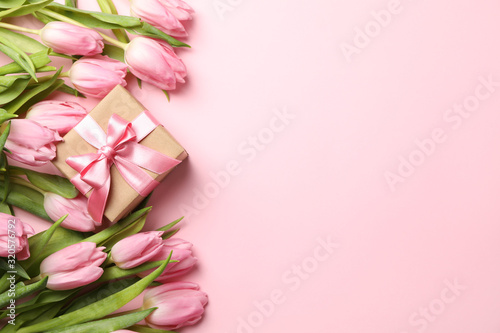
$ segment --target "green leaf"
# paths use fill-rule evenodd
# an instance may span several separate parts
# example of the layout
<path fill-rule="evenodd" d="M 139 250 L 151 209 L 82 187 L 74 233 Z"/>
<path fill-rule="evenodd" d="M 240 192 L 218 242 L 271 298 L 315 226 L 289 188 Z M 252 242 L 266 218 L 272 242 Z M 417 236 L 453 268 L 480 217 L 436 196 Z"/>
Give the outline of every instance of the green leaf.
<path fill-rule="evenodd" d="M 44 67 L 37 68 L 37 73 L 48 72 L 56 71 L 57 69 L 56 67 L 52 66 L 42 66 Z"/>
<path fill-rule="evenodd" d="M 0 151 L 2 151 L 3 150 L 7 139 L 10 132 L 10 128 L 11 126 L 10 122 L 9 122 L 4 130 L 0 136 Z"/>
<path fill-rule="evenodd" d="M 151 211 L 152 207 L 148 207 L 132 213 L 124 218 L 113 225 L 81 241 L 84 242 L 94 242 L 100 246 L 110 238 L 121 230 L 125 228 L 132 223 L 136 221 Z"/>
<path fill-rule="evenodd" d="M 27 15 L 32 13 L 45 7 L 50 4 L 53 0 L 44 0 L 46 1 L 42 1 L 34 3 L 24 5 L 16 7 L 6 10 L 0 12 L 0 17 L 10 17 Z"/>
<path fill-rule="evenodd" d="M 112 266 L 105 269 L 101 277 L 96 282 L 104 282 L 125 277 L 127 277 L 152 269 L 159 267 L 163 261 L 155 261 L 153 262 L 148 262 L 136 267 L 129 269 L 122 269 L 117 266 Z M 175 261 L 170 261 L 173 262 Z"/>
<path fill-rule="evenodd" d="M 15 295 L 11 295 L 10 290 L 8 290 L 0 295 L 0 307 L 3 307 L 10 303 L 10 299 L 19 299 L 25 297 L 34 293 L 46 287 L 48 277 L 45 278 L 37 282 L 27 285 L 22 282 L 17 283 L 15 286 Z"/>
<path fill-rule="evenodd" d="M 23 104 L 16 112 L 19 114 L 21 114 L 25 112 L 33 105 L 44 100 L 45 99 L 51 94 L 57 90 L 64 84 L 64 80 L 60 79 L 57 79 L 53 84 L 48 87 L 49 88 L 44 89 L 28 101 Z"/>
<path fill-rule="evenodd" d="M 137 35 L 161 39 L 165 41 L 174 47 L 190 47 L 189 45 L 178 40 L 168 35 L 162 31 L 155 27 L 145 22 L 142 22 L 141 26 L 137 27 L 133 27 L 126 30 L 130 32 Z"/>
<path fill-rule="evenodd" d="M 11 184 L 12 188 L 6 200 L 7 203 L 16 207 L 18 207 L 42 218 L 48 221 L 51 221 L 50 217 L 47 214 L 44 209 L 43 203 L 44 197 L 38 192 L 32 189 L 22 185 L 16 184 Z M 0 181 L 0 199 L 4 200 L 4 193 L 5 185 L 3 181 Z"/>
<path fill-rule="evenodd" d="M 57 90 L 68 94 L 76 96 L 74 97 L 79 97 L 86 98 L 86 96 L 81 93 L 77 90 L 68 86 L 69 85 L 63 84 Z"/>
<path fill-rule="evenodd" d="M 16 322 L 17 330 L 21 325 L 28 326 L 36 324 L 53 318 L 59 311 L 64 304 L 65 303 L 62 302 L 43 306 L 21 314 L 21 319 L 18 326 L 18 319 L 16 316 Z M 13 326 L 12 324 L 7 326 Z"/>
<path fill-rule="evenodd" d="M 162 239 L 166 239 L 170 238 L 179 232 L 180 229 L 176 229 L 166 232 L 162 235 Z"/>
<path fill-rule="evenodd" d="M 0 293 L 2 293 L 9 289 L 10 285 L 9 279 L 8 281 L 7 279 L 9 278 L 10 274 L 5 272 L 0 278 Z"/>
<path fill-rule="evenodd" d="M 103 54 L 108 56 L 111 58 L 124 62 L 124 50 L 114 45 L 106 44 L 103 50 Z"/>
<path fill-rule="evenodd" d="M 13 215 L 12 209 L 11 208 L 8 204 L 4 203 L 0 203 L 0 212 L 3 213 L 11 215 Z"/>
<path fill-rule="evenodd" d="M 58 80 L 58 77 L 62 70 L 62 66 L 52 77 L 51 79 L 39 84 L 34 88 L 21 95 L 20 97 L 16 99 L 4 106 L 5 110 L 10 113 L 20 113 L 27 110 L 30 106 L 41 100 L 60 86 L 65 82 L 62 80 Z"/>
<path fill-rule="evenodd" d="M 30 278 L 30 276 L 28 274 L 20 264 L 16 260 L 15 267 L 14 271 L 16 271 L 18 275 L 24 279 L 29 280 Z"/>
<path fill-rule="evenodd" d="M 26 53 L 25 53 L 14 44 L 10 43 L 7 39 L 0 37 L 0 51 L 2 52 L 15 61 L 19 65 L 36 81 L 37 79 L 35 71 L 35 68 L 33 63 Z"/>
<path fill-rule="evenodd" d="M 40 292 L 33 298 L 28 301 L 24 301 L 20 304 L 16 304 L 16 314 L 29 313 L 42 313 L 49 307 L 58 306 L 54 303 L 62 302 L 57 311 L 53 314 L 52 318 L 58 313 L 61 307 L 65 304 L 67 299 L 75 295 L 80 289 L 67 290 L 61 291 L 56 291 L 45 289 Z M 5 317 L 8 313 L 8 309 L 2 313 L 2 317 Z M 31 320 L 37 317 L 36 315 L 30 318 L 26 318 L 25 321 Z M 50 319 L 49 317 L 44 320 Z M 17 325 L 17 319 L 16 322 Z"/>
<path fill-rule="evenodd" d="M 10 173 L 10 168 L 8 164 L 8 159 L 5 158 L 2 162 L 4 163 L 3 168 L 1 169 L 5 170 L 4 173 L 4 184 L 3 199 L 1 202 L 2 204 L 6 203 L 6 201 L 9 195 L 12 188 L 11 184 Z M 6 153 L 3 151 L 1 152 L 2 156 Z M 7 124 L 10 125 L 10 124 L 11 123 Z"/>
<path fill-rule="evenodd" d="M 132 223 L 115 234 L 101 245 L 106 247 L 106 249 L 110 249 L 118 242 L 123 239 L 127 237 L 135 234 L 141 231 L 146 221 L 146 216 L 143 216 Z"/>
<path fill-rule="evenodd" d="M 0 8 L 9 8 L 18 7 L 25 3 L 27 1 L 25 0 L 0 0 Z"/>
<path fill-rule="evenodd" d="M 29 308 L 33 305 L 44 305 L 58 302 L 66 299 L 71 296 L 77 292 L 76 290 L 62 290 L 60 291 L 45 289 L 38 294 L 32 299 L 16 306 L 16 310 L 21 310 Z"/>
<path fill-rule="evenodd" d="M 31 79 L 18 79 L 6 90 L 1 93 L 0 94 L 0 105 L 3 105 L 12 101 L 21 95 L 24 91 L 28 85 Z"/>
<path fill-rule="evenodd" d="M 56 329 L 65 328 L 79 324 L 84 323 L 101 318 L 115 311 L 125 305 L 141 293 L 162 273 L 169 261 L 170 257 L 157 269 L 153 272 L 133 285 L 110 296 L 75 311 L 32 326 L 22 328 L 17 332 L 22 333 L 26 333 L 45 332 Z"/>
<path fill-rule="evenodd" d="M 0 270 L 7 271 L 9 271 L 11 269 L 7 263 L 4 258 L 0 258 Z"/>
<path fill-rule="evenodd" d="M 110 318 L 72 326 L 64 328 L 47 331 L 47 333 L 106 333 L 126 328 L 142 320 L 152 313 L 156 308 L 149 309 L 140 311 Z"/>
<path fill-rule="evenodd" d="M 170 230 L 171 229 L 184 219 L 184 217 L 182 217 L 168 224 L 163 227 L 157 229 L 157 231 L 165 231 L 165 232 Z"/>
<path fill-rule="evenodd" d="M 42 51 L 47 51 L 48 47 L 34 39 L 25 35 L 2 28 L 0 28 L 0 36 L 1 36 L 16 44 L 22 50 L 27 53 L 36 53 Z"/>
<path fill-rule="evenodd" d="M 128 329 L 138 333 L 177 333 L 173 331 L 168 331 L 164 330 L 154 329 L 147 326 L 139 325 L 132 325 L 134 326 L 130 326 Z"/>
<path fill-rule="evenodd" d="M 30 257 L 23 262 L 23 268 L 29 269 L 32 264 L 36 262 L 40 262 L 46 257 L 43 257 L 47 245 L 64 220 L 66 219 L 67 215 L 65 215 L 58 220 L 46 230 L 40 234 L 40 236 L 35 240 L 30 238 L 29 242 L 31 253 Z"/>
<path fill-rule="evenodd" d="M 66 314 L 73 312 L 79 309 L 103 299 L 116 293 L 138 282 L 141 279 L 137 277 L 133 277 L 131 278 L 123 279 L 103 284 L 98 288 L 90 292 L 84 294 L 75 299 L 71 304 L 64 312 Z"/>
<path fill-rule="evenodd" d="M 12 75 L 8 76 L 0 76 L 0 94 L 7 90 L 14 84 L 16 80 L 20 79 L 24 79 L 24 80 L 28 79 L 29 81 L 30 77 L 31 76 L 23 75 Z"/>
<path fill-rule="evenodd" d="M 71 182 L 67 179 L 63 177 L 56 175 L 52 175 L 38 172 L 22 168 L 15 168 L 21 170 L 27 177 L 30 182 L 37 187 L 45 191 L 54 193 L 59 195 L 65 198 L 71 199 L 76 197 L 79 192 Z"/>
<path fill-rule="evenodd" d="M 6 262 L 4 258 L 1 258 L 0 261 L 0 269 L 4 270 L 5 271 L 13 271 L 17 272 L 17 275 L 29 281 L 30 277 L 24 269 L 25 268 L 21 267 L 17 261 L 16 262 L 14 265 L 14 268 L 13 268 Z"/>
<path fill-rule="evenodd" d="M 0 152 L 0 172 L 4 172 L 7 170 L 8 166 L 8 162 L 6 154 L 7 151 L 8 153 L 8 149 L 4 148 L 2 152 Z"/>
<path fill-rule="evenodd" d="M 65 5 L 69 7 L 76 8 L 77 8 L 77 0 L 65 0 Z"/>
<path fill-rule="evenodd" d="M 47 49 L 28 55 L 37 71 L 44 67 L 51 62 L 51 60 L 48 55 L 50 49 Z M 17 73 L 24 73 L 23 69 L 20 65 L 15 62 L 13 62 L 6 65 L 0 67 L 0 75 L 12 74 Z M 4 78 L 8 78 L 8 76 Z"/>
<path fill-rule="evenodd" d="M 115 29 L 137 27 L 141 25 L 141 20 L 138 18 L 127 16 L 109 14 L 68 7 L 57 3 L 53 3 L 46 7 L 49 9 L 92 28 Z M 43 10 L 41 14 L 50 15 L 50 14 L 47 10 Z"/>

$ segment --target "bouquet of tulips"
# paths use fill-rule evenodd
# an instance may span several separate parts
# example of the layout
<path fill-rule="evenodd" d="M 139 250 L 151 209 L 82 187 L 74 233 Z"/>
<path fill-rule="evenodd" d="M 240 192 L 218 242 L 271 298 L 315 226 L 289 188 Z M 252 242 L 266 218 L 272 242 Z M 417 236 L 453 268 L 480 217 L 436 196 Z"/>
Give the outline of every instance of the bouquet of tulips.
<path fill-rule="evenodd" d="M 184 82 L 186 68 L 174 51 L 174 47 L 189 47 L 173 37 L 187 37 L 182 21 L 191 19 L 193 10 L 181 0 L 131 0 L 131 16 L 118 15 L 112 0 L 97 0 L 102 12 L 78 10 L 76 1 L 66 0 L 64 5 L 48 0 L 0 0 L 0 51 L 13 60 L 0 68 L 0 317 L 3 327 L 0 332 L 165 332 L 198 322 L 203 314 L 208 297 L 196 284 L 177 280 L 195 265 L 196 259 L 192 253 L 192 244 L 175 236 L 179 219 L 155 231 L 142 231 L 151 208 L 147 206 L 148 197 L 129 215 L 107 228 L 92 219 L 87 209 L 87 201 L 66 178 L 37 171 L 32 168 L 44 165 L 56 156 L 56 143 L 87 115 L 87 110 L 77 103 L 45 99 L 52 93 L 58 91 L 81 97 L 103 98 L 116 85 L 126 85 L 125 77 L 129 71 L 141 82 L 147 82 L 167 92 L 175 88 L 178 82 Z M 15 206 L 53 223 L 47 230 L 36 234 L 31 226 L 13 215 Z M 9 18 L 28 15 L 42 23 L 39 30 L 13 24 L 19 20 Z M 121 308 L 144 292 L 143 305 L 139 309 L 119 312 Z M 51 65 L 55 56 L 72 60 L 68 72 Z M 17 161 L 16 166 L 11 165 L 11 160 Z"/>

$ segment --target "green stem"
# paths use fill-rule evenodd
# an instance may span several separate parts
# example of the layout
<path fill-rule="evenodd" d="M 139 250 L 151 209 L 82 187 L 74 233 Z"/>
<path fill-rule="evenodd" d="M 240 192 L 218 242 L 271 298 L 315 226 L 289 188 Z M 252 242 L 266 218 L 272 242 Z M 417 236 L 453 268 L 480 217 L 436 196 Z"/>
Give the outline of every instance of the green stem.
<path fill-rule="evenodd" d="M 46 15 L 61 21 L 82 27 L 86 28 L 90 28 L 85 25 L 79 22 L 60 14 L 47 9 L 40 9 L 39 12 Z M 105 34 L 97 31 L 103 38 L 105 40 L 109 43 L 121 48 L 125 50 L 128 44 L 124 43 Z"/>
<path fill-rule="evenodd" d="M 10 24 L 2 22 L 0 22 L 0 27 L 1 27 L 12 30 L 34 34 L 37 34 L 37 36 L 40 32 L 40 30 L 31 29 Z"/>

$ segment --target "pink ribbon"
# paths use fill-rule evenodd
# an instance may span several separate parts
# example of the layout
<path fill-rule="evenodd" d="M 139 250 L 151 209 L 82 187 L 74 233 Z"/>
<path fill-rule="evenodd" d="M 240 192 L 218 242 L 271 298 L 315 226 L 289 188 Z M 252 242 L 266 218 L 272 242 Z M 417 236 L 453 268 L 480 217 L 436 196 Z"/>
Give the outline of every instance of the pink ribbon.
<path fill-rule="evenodd" d="M 132 188 L 142 196 L 147 196 L 159 183 L 143 170 L 143 168 L 160 175 L 182 162 L 138 143 L 144 138 L 150 134 L 159 124 L 155 118 L 146 110 L 130 123 L 114 113 L 109 120 L 107 134 L 89 114 L 74 128 L 83 139 L 94 147 L 98 149 L 96 153 L 92 153 L 70 157 L 66 159 L 67 164 L 79 173 L 70 180 L 79 191 L 85 194 L 93 189 L 88 201 L 88 209 L 91 217 L 101 224 L 111 184 L 110 168 L 114 164 L 121 175 Z"/>

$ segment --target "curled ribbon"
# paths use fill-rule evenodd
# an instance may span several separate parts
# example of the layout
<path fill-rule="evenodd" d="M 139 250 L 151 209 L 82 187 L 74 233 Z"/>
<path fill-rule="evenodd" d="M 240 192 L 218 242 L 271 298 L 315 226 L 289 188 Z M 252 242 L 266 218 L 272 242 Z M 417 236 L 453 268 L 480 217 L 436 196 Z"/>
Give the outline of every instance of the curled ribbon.
<path fill-rule="evenodd" d="M 110 189 L 111 181 L 110 169 L 113 164 L 128 184 L 141 196 L 147 196 L 159 183 L 143 170 L 143 168 L 160 175 L 182 162 L 138 143 L 160 125 L 148 111 L 144 111 L 130 123 L 114 113 L 109 119 L 107 134 L 89 114 L 74 128 L 83 139 L 97 149 L 97 152 L 70 157 L 66 159 L 67 164 L 79 173 L 70 180 L 84 195 L 93 189 L 88 201 L 88 209 L 91 216 L 95 221 L 101 223 Z"/>

